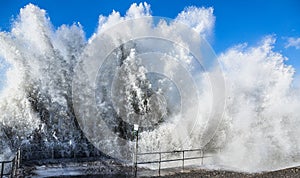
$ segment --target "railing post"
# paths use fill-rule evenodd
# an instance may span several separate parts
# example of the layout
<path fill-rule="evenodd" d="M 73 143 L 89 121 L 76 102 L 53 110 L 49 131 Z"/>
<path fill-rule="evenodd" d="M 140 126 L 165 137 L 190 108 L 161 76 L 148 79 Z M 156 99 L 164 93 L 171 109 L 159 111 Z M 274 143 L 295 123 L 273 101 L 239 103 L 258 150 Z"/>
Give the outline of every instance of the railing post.
<path fill-rule="evenodd" d="M 183 153 L 182 156 L 183 154 L 182 165 L 182 169 L 184 172 L 184 149 L 182 152 Z"/>
<path fill-rule="evenodd" d="M 19 147 L 17 155 L 18 156 L 17 163 L 17 170 L 20 166 L 22 157 L 21 156 L 21 150 Z"/>
<path fill-rule="evenodd" d="M 13 176 L 16 175 L 16 166 L 17 154 L 13 159 L 11 163 L 11 169 L 10 173 L 11 177 L 15 177 Z"/>
<path fill-rule="evenodd" d="M 17 166 L 18 162 L 17 164 L 19 157 L 19 150 L 18 148 L 17 153 L 14 159 L 13 160 L 12 165 L 12 169 L 11 174 L 12 172 L 12 177 L 14 177 L 17 173 L 18 164 Z"/>
<path fill-rule="evenodd" d="M 18 163 L 20 158 L 18 157 L 20 157 L 19 153 L 19 149 L 18 149 L 14 160 L 15 164 L 15 168 L 19 167 Z"/>
<path fill-rule="evenodd" d="M 2 161 L 1 166 L 1 178 L 3 177 L 4 171 L 4 163 Z"/>
<path fill-rule="evenodd" d="M 54 147 L 52 147 L 51 154 L 52 159 L 54 159 Z"/>
<path fill-rule="evenodd" d="M 21 150 L 21 148 L 19 148 L 17 154 L 16 164 L 15 167 L 16 165 L 15 170 L 15 171 L 16 176 L 18 172 L 17 172 L 19 167 L 20 167 L 22 159 Z"/>
<path fill-rule="evenodd" d="M 161 153 L 159 153 L 159 175 L 160 177 L 161 165 Z"/>
<path fill-rule="evenodd" d="M 202 148 L 201 151 L 201 165 L 203 165 L 204 153 Z"/>

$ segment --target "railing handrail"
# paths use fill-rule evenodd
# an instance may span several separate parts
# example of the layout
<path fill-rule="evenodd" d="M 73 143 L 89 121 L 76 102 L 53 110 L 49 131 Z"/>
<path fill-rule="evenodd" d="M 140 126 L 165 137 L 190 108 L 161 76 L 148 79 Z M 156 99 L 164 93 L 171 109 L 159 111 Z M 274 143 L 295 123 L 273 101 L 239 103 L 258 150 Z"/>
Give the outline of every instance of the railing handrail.
<path fill-rule="evenodd" d="M 14 157 L 12 160 L 8 161 L 0 161 L 0 164 L 5 164 L 10 163 L 14 161 Z"/>
<path fill-rule="evenodd" d="M 161 151 L 153 152 L 147 152 L 137 153 L 137 155 L 141 155 L 154 154 L 166 154 L 170 153 L 185 152 L 192 152 L 199 151 L 203 151 L 203 149 L 185 149 L 183 150 L 179 150 L 167 151 L 163 151 L 159 152 Z"/>

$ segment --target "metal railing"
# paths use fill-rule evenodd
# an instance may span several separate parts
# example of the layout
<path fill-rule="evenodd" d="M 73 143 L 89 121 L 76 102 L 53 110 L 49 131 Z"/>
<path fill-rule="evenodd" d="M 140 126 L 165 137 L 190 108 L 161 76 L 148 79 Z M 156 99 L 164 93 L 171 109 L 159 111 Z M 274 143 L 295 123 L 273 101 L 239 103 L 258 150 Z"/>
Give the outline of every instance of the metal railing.
<path fill-rule="evenodd" d="M 38 148 L 34 146 L 30 145 L 23 145 L 22 148 L 22 159 L 23 163 L 27 163 L 39 161 L 41 160 L 44 161 L 56 159 L 75 159 L 90 158 L 99 157 L 103 156 L 102 152 L 101 152 L 97 149 L 88 145 L 84 148 L 79 146 L 75 148 L 76 147 L 66 147 L 60 146 L 55 145 L 50 147 L 46 147 Z M 75 144 L 78 145 L 80 144 Z"/>
<path fill-rule="evenodd" d="M 28 164 L 34 164 L 37 162 L 45 162 L 53 160 L 57 160 L 62 159 L 67 160 L 71 160 L 75 161 L 81 159 L 94 159 L 98 158 L 102 156 L 100 151 L 88 152 L 81 152 L 74 150 L 68 151 L 60 149 L 43 150 L 36 150 L 32 151 L 30 150 L 26 150 L 22 149 L 22 155 L 21 159 L 25 165 Z"/>
<path fill-rule="evenodd" d="M 20 164 L 20 150 L 18 150 L 16 154 L 12 160 L 6 161 L 0 161 L 1 168 L 0 177 L 1 178 L 5 177 L 3 176 L 10 177 L 14 177 L 17 173 L 17 169 L 19 168 Z M 8 171 L 7 169 L 8 167 Z"/>
<path fill-rule="evenodd" d="M 201 159 L 201 165 L 203 165 L 203 159 L 206 157 L 211 157 L 209 156 L 204 156 L 204 152 L 203 149 L 191 149 L 189 150 L 179 150 L 160 152 L 156 152 L 138 153 L 137 152 L 136 157 L 144 155 L 159 155 L 158 159 L 159 160 L 138 162 L 138 158 L 135 159 L 135 164 L 134 162 L 135 168 L 135 176 L 137 176 L 137 165 L 146 164 L 154 164 L 154 163 L 158 164 L 158 174 L 160 177 L 161 171 L 161 163 L 167 162 L 171 162 L 182 161 L 182 170 L 184 170 L 186 160 L 190 160 Z M 182 156 L 180 158 L 172 159 L 162 159 L 162 154 L 174 154 L 176 153 L 181 153 Z M 185 153 L 187 153 L 188 152 L 200 152 L 200 156 L 198 156 L 186 157 Z"/>

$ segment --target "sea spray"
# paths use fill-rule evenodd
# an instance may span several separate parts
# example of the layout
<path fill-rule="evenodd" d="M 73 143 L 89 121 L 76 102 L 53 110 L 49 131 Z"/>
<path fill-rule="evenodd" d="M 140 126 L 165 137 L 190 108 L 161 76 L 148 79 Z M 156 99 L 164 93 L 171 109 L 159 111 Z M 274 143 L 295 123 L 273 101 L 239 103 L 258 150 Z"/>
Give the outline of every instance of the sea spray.
<path fill-rule="evenodd" d="M 6 81 L 1 92 L 0 108 L 1 112 L 0 119 L 1 144 L 0 153 L 7 158 L 16 150 L 19 145 L 32 145 L 47 150 L 57 148 L 63 152 L 59 157 L 66 157 L 75 148 L 80 148 L 84 152 L 92 149 L 80 130 L 73 110 L 72 93 L 72 83 L 75 66 L 79 65 L 82 54 L 95 39 L 112 26 L 124 21 L 142 17 L 151 17 L 149 4 L 133 4 L 124 17 L 115 11 L 107 17 L 99 16 L 99 25 L 97 31 L 89 40 L 85 40 L 84 33 L 80 24 L 75 24 L 70 26 L 64 25 L 55 30 L 44 11 L 31 4 L 21 9 L 19 18 L 15 20 L 11 32 L 0 32 L 0 55 L 10 67 L 5 69 Z M 208 152 L 218 151 L 207 164 L 211 164 L 214 168 L 223 167 L 236 170 L 256 172 L 272 170 L 295 165 L 299 163 L 299 147 L 300 143 L 298 130 L 300 101 L 298 89 L 292 87 L 295 68 L 285 65 L 286 58 L 272 48 L 276 38 L 269 36 L 256 46 L 249 47 L 242 45 L 236 46 L 219 55 L 218 59 L 221 64 L 226 84 L 226 106 L 222 120 L 214 137 L 207 145 Z M 169 151 L 174 149 L 181 148 L 184 139 L 184 149 L 199 148 L 205 124 L 211 110 L 211 87 L 205 79 L 207 73 L 213 72 L 213 68 L 206 71 L 200 71 L 197 75 L 202 86 L 198 103 L 201 103 L 199 118 L 201 122 L 194 125 L 193 113 L 180 123 L 181 129 L 173 135 L 172 130 L 180 119 L 180 115 L 172 115 L 171 119 L 161 123 L 156 128 L 140 133 L 140 149 L 148 150 Z M 190 7 L 181 12 L 175 20 L 188 25 L 200 35 L 204 37 L 210 37 L 215 19 L 212 8 L 202 8 Z M 155 28 L 162 34 L 172 34 L 172 23 L 161 23 Z M 174 47 L 176 55 L 189 62 L 190 56 Z M 134 49 L 134 45 L 128 46 L 123 53 L 129 55 Z M 193 127 L 193 133 L 188 138 L 181 136 L 189 133 L 185 131 Z M 186 43 L 191 37 L 183 32 L 181 37 Z M 140 31 L 149 30 L 147 26 L 140 25 Z M 96 53 L 97 49 L 90 48 L 90 53 Z M 173 86 L 165 81 L 166 85 L 160 86 Z M 45 155 L 44 158 L 48 158 L 54 155 Z M 156 48 L 160 44 L 155 44 L 152 48 Z M 105 44 L 99 44 L 100 49 Z M 90 91 L 83 91 L 83 95 Z M 117 44 L 120 39 L 115 39 Z M 174 96 L 178 96 L 175 90 Z M 138 107 L 144 108 L 143 104 Z M 171 108 L 175 108 L 175 104 Z"/>

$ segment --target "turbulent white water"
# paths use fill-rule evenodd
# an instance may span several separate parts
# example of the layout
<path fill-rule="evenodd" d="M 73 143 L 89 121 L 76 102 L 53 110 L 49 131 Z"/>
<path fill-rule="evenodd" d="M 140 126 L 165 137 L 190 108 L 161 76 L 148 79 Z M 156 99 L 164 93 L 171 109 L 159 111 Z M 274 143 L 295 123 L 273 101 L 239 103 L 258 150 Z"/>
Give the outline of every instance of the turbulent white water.
<path fill-rule="evenodd" d="M 53 27 L 44 10 L 30 4 L 21 9 L 19 18 L 15 20 L 11 32 L 0 32 L 0 58 L 4 60 L 0 67 L 5 74 L 0 80 L 6 77 L 0 98 L 0 127 L 1 141 L 0 154 L 8 155 L 12 148 L 29 139 L 32 132 L 39 127 L 40 132 L 46 131 L 45 123 L 41 117 L 42 113 L 32 106 L 32 100 L 36 101 L 50 112 L 49 117 L 55 117 L 60 124 L 60 129 L 68 129 L 70 110 L 70 99 L 72 90 L 73 74 L 76 66 L 86 58 L 92 57 L 97 58 L 107 46 L 101 43 L 101 35 L 116 24 L 127 22 L 136 18 L 151 17 L 149 4 L 132 5 L 128 10 L 125 16 L 121 17 L 117 11 L 106 17 L 100 15 L 98 29 L 92 37 L 86 41 L 80 23 L 69 26 L 63 25 L 57 29 Z M 218 149 L 213 158 L 209 163 L 216 167 L 225 167 L 238 170 L 256 172 L 266 170 L 272 170 L 294 165 L 300 162 L 300 142 L 298 125 L 300 121 L 300 101 L 298 89 L 292 87 L 294 72 L 293 67 L 285 65 L 286 58 L 272 49 L 276 39 L 272 36 L 267 36 L 256 46 L 239 45 L 231 48 L 217 57 L 221 64 L 226 84 L 226 106 L 223 117 L 214 138 L 208 145 L 209 149 Z M 177 88 L 169 80 L 158 77 L 157 83 L 147 83 L 147 70 L 139 66 L 144 60 L 151 59 L 147 54 L 138 56 L 138 52 L 159 49 L 165 56 L 162 61 L 164 73 L 171 72 L 174 77 L 180 68 L 168 62 L 168 55 L 183 60 L 183 64 L 193 69 L 193 61 L 191 55 L 181 48 L 175 45 L 173 51 L 169 53 L 171 47 L 165 41 L 160 44 L 149 41 L 135 41 L 135 45 L 128 44 L 124 46 L 127 57 L 122 61 L 125 67 L 120 69 L 120 75 L 123 71 L 130 76 L 126 78 L 118 78 L 111 82 L 113 88 L 125 88 L 124 92 L 112 89 L 112 93 L 116 96 L 127 96 L 113 99 L 112 104 L 121 108 L 115 112 L 129 118 L 135 118 L 130 112 L 136 107 L 139 112 L 147 111 L 147 106 L 154 108 L 161 112 L 154 113 L 151 118 L 163 117 L 168 112 L 170 117 L 153 129 L 140 133 L 140 150 L 147 151 L 199 148 L 205 140 L 203 137 L 205 128 L 210 128 L 206 124 L 212 109 L 212 95 L 210 85 L 206 77 L 209 73 L 216 72 L 214 68 L 209 68 L 205 71 L 192 71 L 193 78 L 202 87 L 197 96 L 198 102 L 193 102 L 196 94 L 192 92 L 187 96 L 172 88 Z M 191 27 L 198 35 L 209 39 L 212 34 L 215 19 L 212 8 L 203 8 L 189 7 L 179 14 L 173 23 L 158 23 L 154 25 L 151 20 L 141 21 L 145 24 L 127 26 L 119 31 L 123 33 L 118 36 L 114 36 L 110 42 L 118 46 L 132 33 L 145 33 L 154 34 L 180 42 L 186 48 L 192 51 L 201 48 L 201 39 L 193 36 L 177 26 L 176 23 L 183 23 Z M 114 68 L 116 56 L 121 55 L 117 49 L 111 56 L 106 56 L 108 61 L 101 71 L 116 73 L 119 69 Z M 108 85 L 109 81 L 103 80 L 112 76 L 108 73 L 101 75 L 97 79 L 101 86 Z M 151 90 L 153 97 L 148 100 L 149 105 L 142 104 L 146 89 Z M 83 104 L 87 106 L 92 105 L 87 100 L 90 91 L 82 91 Z M 85 70 L 94 71 L 100 70 L 99 65 L 87 65 Z M 184 120 L 181 119 L 182 113 L 178 114 L 178 105 L 185 110 Z M 177 104 L 182 96 L 191 102 Z M 105 98 L 100 86 L 97 91 L 101 99 Z M 50 131 L 54 140 L 58 133 Z M 108 103 L 99 101 L 100 108 Z M 151 125 L 160 121 L 155 119 L 150 121 Z M 96 128 L 102 126 L 86 122 Z M 130 93 L 126 93 L 127 90 L 136 92 L 134 96 Z M 170 93 L 170 97 L 166 95 L 161 99 L 160 95 Z M 138 87 L 142 82 L 144 86 L 143 90 Z M 7 70 L 2 65 L 10 65 Z M 140 62 L 132 64 L 133 59 Z M 137 100 L 136 105 L 129 105 Z M 167 103 L 168 107 L 161 107 Z M 83 72 L 81 77 L 86 77 Z M 198 116 L 194 111 L 199 111 Z M 75 84 L 86 84 L 81 82 Z"/>

